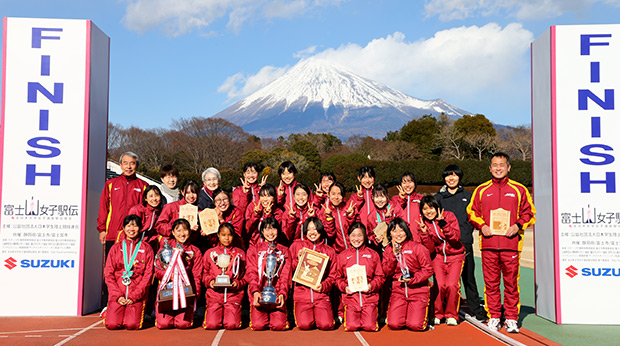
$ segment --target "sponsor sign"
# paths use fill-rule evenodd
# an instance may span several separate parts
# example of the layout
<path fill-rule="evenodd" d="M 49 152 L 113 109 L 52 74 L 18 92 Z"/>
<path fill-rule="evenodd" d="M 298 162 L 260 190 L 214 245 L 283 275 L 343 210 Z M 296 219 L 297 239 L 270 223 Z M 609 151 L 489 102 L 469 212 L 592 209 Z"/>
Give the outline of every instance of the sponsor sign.
<path fill-rule="evenodd" d="M 533 75 L 534 189 L 534 196 L 537 209 L 537 229 L 535 233 L 537 290 L 537 312 L 559 323 L 604 324 L 620 324 L 620 316 L 614 313 L 620 306 L 616 297 L 620 282 L 616 282 L 620 271 L 620 200 L 618 193 L 619 164 L 617 151 L 620 147 L 620 138 L 617 134 L 620 123 L 616 94 L 620 85 L 620 25 L 588 25 L 584 26 L 554 26 L 534 42 L 532 51 Z"/>
<path fill-rule="evenodd" d="M 92 41 L 92 35 L 101 33 L 90 21 L 22 18 L 4 18 L 2 86 L 2 119 L 0 153 L 2 168 L 0 176 L 0 259 L 4 259 L 4 266 L 0 268 L 0 297 L 26 297 L 26 299 L 5 299 L 0 306 L 0 315 L 74 315 L 82 313 L 85 231 L 94 203 L 87 209 L 87 198 L 91 192 L 87 189 L 90 176 L 89 155 L 97 147 L 105 146 L 105 142 L 89 140 L 92 135 L 91 102 L 92 75 L 97 75 L 93 67 L 91 51 L 99 41 Z M 105 122 L 107 122 L 107 40 L 106 36 L 105 57 Z M 100 257 L 100 253 L 91 254 Z"/>

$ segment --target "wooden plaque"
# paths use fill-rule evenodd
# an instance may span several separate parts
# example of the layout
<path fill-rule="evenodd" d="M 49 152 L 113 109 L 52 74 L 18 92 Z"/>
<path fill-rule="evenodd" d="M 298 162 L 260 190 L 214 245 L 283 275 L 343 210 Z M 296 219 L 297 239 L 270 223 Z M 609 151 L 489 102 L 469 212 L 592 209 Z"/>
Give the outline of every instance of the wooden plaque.
<path fill-rule="evenodd" d="M 183 204 L 185 205 L 180 205 L 179 212 L 179 218 L 184 219 L 188 221 L 190 225 L 190 227 L 192 227 L 198 224 L 198 218 L 197 220 L 198 211 L 198 207 L 194 205 L 190 204 Z"/>
<path fill-rule="evenodd" d="M 510 211 L 500 208 L 491 211 L 490 216 L 490 228 L 494 236 L 495 235 L 505 235 L 508 230 L 510 226 Z"/>
<path fill-rule="evenodd" d="M 362 292 L 368 290 L 368 284 L 365 265 L 354 264 L 346 269 L 347 275 L 348 286 L 350 291 L 357 292 Z"/>
<path fill-rule="evenodd" d="M 329 261 L 329 256 L 303 247 L 297 267 L 293 276 L 293 281 L 311 288 L 316 289 L 320 283 Z"/>
<path fill-rule="evenodd" d="M 217 233 L 219 226 L 219 218 L 215 209 L 206 208 L 199 213 L 200 224 L 203 233 L 207 235 Z"/>
<path fill-rule="evenodd" d="M 382 246 L 385 247 L 387 246 L 389 242 L 387 238 L 387 232 L 388 224 L 385 222 L 380 222 L 378 224 L 373 231 L 376 236 L 381 236 L 383 240 L 382 241 Z"/>

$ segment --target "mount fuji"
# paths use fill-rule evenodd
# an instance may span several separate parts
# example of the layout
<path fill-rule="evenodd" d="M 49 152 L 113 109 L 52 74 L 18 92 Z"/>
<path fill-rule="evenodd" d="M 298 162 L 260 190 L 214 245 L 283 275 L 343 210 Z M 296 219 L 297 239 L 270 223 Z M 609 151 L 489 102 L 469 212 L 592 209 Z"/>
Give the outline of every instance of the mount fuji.
<path fill-rule="evenodd" d="M 282 76 L 251 95 L 213 116 L 225 119 L 240 126 L 247 132 L 263 138 L 286 136 L 292 133 L 331 133 L 341 138 L 346 138 L 356 134 L 381 138 L 389 131 L 399 130 L 406 122 L 426 114 L 437 116 L 444 113 L 453 120 L 472 113 L 446 103 L 440 99 L 427 101 L 415 98 L 382 84 L 357 75 L 347 70 L 320 59 L 310 58 L 299 62 Z"/>

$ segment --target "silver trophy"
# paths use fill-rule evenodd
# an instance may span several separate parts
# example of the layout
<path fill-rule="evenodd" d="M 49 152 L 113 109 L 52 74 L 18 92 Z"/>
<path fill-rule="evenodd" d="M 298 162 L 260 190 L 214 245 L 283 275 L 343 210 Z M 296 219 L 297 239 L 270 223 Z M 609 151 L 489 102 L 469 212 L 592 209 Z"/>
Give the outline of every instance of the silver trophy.
<path fill-rule="evenodd" d="M 226 271 L 231 261 L 231 256 L 227 254 L 218 254 L 217 257 L 216 265 L 222 269 L 222 274 L 216 276 L 215 281 L 213 285 L 215 287 L 223 287 L 227 288 L 232 286 L 229 275 L 226 275 Z"/>
<path fill-rule="evenodd" d="M 155 257 L 155 262 L 154 264 L 156 268 L 160 270 L 165 271 L 170 263 L 172 257 L 174 252 L 174 248 L 172 248 L 168 242 L 168 239 L 164 239 L 164 247 L 159 251 Z M 182 250 L 182 246 L 179 244 L 175 247 Z M 161 265 L 159 267 L 158 263 Z"/>
<path fill-rule="evenodd" d="M 400 269 L 402 275 L 401 278 L 402 280 L 409 279 L 412 277 L 410 272 L 406 264 L 402 255 L 402 244 L 398 243 L 394 243 L 394 250 Z"/>
<path fill-rule="evenodd" d="M 271 253 L 266 256 L 266 263 L 265 270 L 264 274 L 267 279 L 266 284 L 262 292 L 261 297 L 260 304 L 265 305 L 271 306 L 276 305 L 277 299 L 277 295 L 274 287 L 272 286 L 273 280 L 277 274 L 277 269 L 278 259 L 276 253 Z"/>

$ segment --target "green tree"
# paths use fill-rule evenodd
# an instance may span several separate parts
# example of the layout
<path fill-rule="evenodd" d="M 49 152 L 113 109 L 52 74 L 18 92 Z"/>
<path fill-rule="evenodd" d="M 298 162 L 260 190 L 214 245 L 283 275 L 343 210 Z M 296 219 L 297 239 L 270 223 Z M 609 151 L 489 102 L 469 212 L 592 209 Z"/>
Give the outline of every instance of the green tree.
<path fill-rule="evenodd" d="M 320 167 L 321 161 L 320 155 L 318 150 L 317 150 L 316 146 L 307 140 L 298 140 L 292 145 L 291 150 L 303 156 L 312 166 L 316 168 Z"/>
<path fill-rule="evenodd" d="M 412 143 L 417 147 L 426 158 L 436 158 L 439 152 L 439 147 L 438 143 L 439 139 L 440 127 L 436 118 L 431 115 L 423 115 L 422 117 L 410 121 L 401 128 L 400 133 L 400 140 Z"/>
<path fill-rule="evenodd" d="M 463 135 L 465 136 L 473 134 L 478 134 L 482 133 L 490 135 L 492 137 L 496 136 L 496 131 L 491 121 L 488 120 L 484 115 L 480 114 L 473 115 L 465 115 L 461 118 L 455 121 L 454 124 L 455 128 Z"/>

